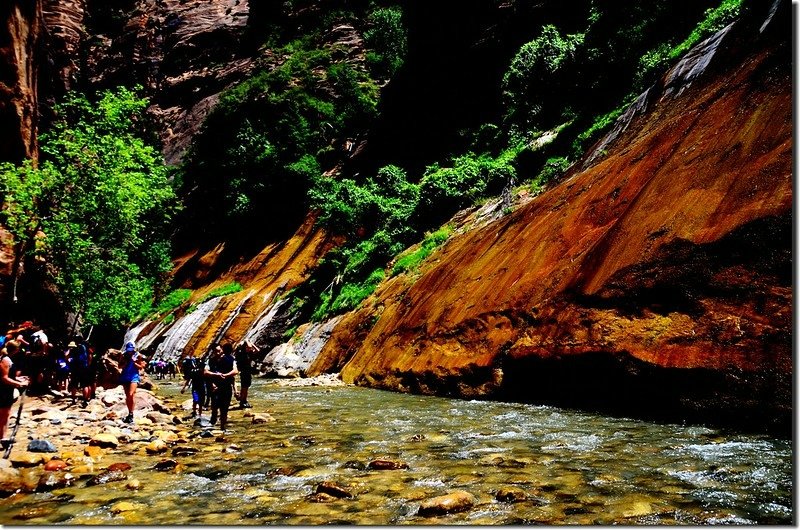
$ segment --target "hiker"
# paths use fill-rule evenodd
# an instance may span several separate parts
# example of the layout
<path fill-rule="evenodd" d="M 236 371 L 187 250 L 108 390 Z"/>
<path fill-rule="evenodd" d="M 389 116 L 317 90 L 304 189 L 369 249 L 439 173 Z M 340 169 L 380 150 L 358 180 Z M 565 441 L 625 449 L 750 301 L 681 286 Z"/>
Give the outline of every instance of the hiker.
<path fill-rule="evenodd" d="M 76 394 L 79 390 L 83 406 L 86 407 L 91 397 L 92 375 L 92 371 L 90 365 L 90 354 L 88 348 L 81 335 L 77 335 L 75 339 L 67 345 L 70 350 L 70 387 L 73 404 L 76 400 Z"/>
<path fill-rule="evenodd" d="M 140 375 L 139 371 L 146 366 L 146 362 L 138 351 L 137 353 L 134 342 L 127 342 L 124 347 L 124 353 L 125 365 L 120 376 L 120 381 L 124 388 L 126 403 L 128 414 L 123 420 L 124 423 L 132 424 L 134 420 L 135 396 L 136 389 L 140 381 Z"/>
<path fill-rule="evenodd" d="M 11 408 L 15 400 L 14 393 L 14 389 L 18 389 L 22 391 L 28 386 L 29 382 L 28 377 L 19 375 L 11 356 L 16 356 L 19 351 L 20 347 L 17 342 L 12 340 L 5 343 L 5 347 L 0 352 L 0 442 L 5 448 L 10 442 L 4 438 L 10 414 Z"/>
<path fill-rule="evenodd" d="M 212 412 L 210 420 L 212 425 L 216 422 L 218 412 L 220 421 L 220 428 L 224 431 L 227 424 L 228 411 L 234 390 L 235 377 L 238 373 L 231 343 L 225 343 L 221 348 L 217 346 L 208 362 L 208 366 L 203 373 L 214 385 L 214 394 L 212 398 Z"/>
<path fill-rule="evenodd" d="M 251 385 L 253 368 L 252 363 L 252 355 L 259 349 L 248 340 L 244 340 L 235 350 L 235 358 L 237 367 L 239 371 L 240 381 L 240 391 L 237 397 L 241 409 L 252 408 L 251 404 L 248 401 L 248 390 Z"/>
<path fill-rule="evenodd" d="M 204 377 L 205 365 L 205 360 L 201 358 L 199 359 L 191 355 L 185 358 L 182 365 L 185 382 L 181 390 L 183 394 L 187 386 L 191 386 L 192 397 L 193 401 L 192 408 L 192 417 L 196 417 L 200 418 L 202 415 L 203 404 L 205 400 L 205 395 L 206 385 Z"/>

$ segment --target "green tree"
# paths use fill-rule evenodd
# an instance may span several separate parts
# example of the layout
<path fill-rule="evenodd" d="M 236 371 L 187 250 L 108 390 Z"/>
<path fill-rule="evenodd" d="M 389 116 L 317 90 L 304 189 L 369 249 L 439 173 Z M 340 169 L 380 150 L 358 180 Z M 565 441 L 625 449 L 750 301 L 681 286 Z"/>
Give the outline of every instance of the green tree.
<path fill-rule="evenodd" d="M 86 323 L 114 325 L 129 323 L 149 307 L 164 285 L 171 267 L 168 237 L 169 223 L 178 207 L 160 152 L 146 141 L 145 114 L 147 102 L 130 89 L 120 88 L 114 91 L 104 91 L 94 103 L 84 95 L 73 93 L 55 108 L 57 118 L 50 131 L 41 136 L 42 164 L 36 169 L 29 162 L 17 167 L 5 165 L 1 168 L 3 200 L 3 220 L 19 243 L 25 241 L 27 253 L 34 252 L 47 263 L 46 272 L 57 287 L 65 309 L 80 314 Z M 30 244 L 39 230 L 44 236 L 38 246 Z"/>

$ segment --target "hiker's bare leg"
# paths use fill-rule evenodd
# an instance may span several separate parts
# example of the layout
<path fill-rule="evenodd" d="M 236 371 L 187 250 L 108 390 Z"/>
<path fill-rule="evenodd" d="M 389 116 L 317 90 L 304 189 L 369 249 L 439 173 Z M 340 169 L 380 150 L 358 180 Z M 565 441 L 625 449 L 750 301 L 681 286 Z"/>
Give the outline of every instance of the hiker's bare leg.
<path fill-rule="evenodd" d="M 0 408 L 0 439 L 5 439 L 5 433 L 9 418 L 10 414 L 10 407 L 8 408 Z"/>
<path fill-rule="evenodd" d="M 137 386 L 137 383 L 131 382 L 124 386 L 125 391 L 126 405 L 129 411 L 129 415 L 133 415 L 135 403 L 134 402 L 134 398 Z"/>

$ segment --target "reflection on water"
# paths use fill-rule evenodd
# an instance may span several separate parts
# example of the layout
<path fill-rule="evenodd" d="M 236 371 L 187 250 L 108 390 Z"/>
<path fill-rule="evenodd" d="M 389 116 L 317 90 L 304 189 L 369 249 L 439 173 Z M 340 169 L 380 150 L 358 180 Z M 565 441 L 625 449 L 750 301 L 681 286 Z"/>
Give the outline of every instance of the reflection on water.
<path fill-rule="evenodd" d="M 107 462 L 126 461 L 134 467 L 127 475 L 142 482 L 141 491 L 127 491 L 124 481 L 88 488 L 82 479 L 69 488 L 31 495 L 19 495 L 0 501 L 0 522 L 7 524 L 216 524 L 483 524 L 719 524 L 792 523 L 791 442 L 758 435 L 732 434 L 709 428 L 664 425 L 530 405 L 455 400 L 399 394 L 359 388 L 285 388 L 259 380 L 250 391 L 256 413 L 267 410 L 277 421 L 255 425 L 239 411 L 231 412 L 232 433 L 223 441 L 197 436 L 188 444 L 201 450 L 195 455 L 175 458 L 181 464 L 174 471 L 160 472 L 150 469 L 161 457 L 148 457 L 139 449 L 121 447 Z M 467 512 L 424 518 L 416 515 L 420 501 L 460 489 L 475 496 L 475 505 Z M 330 480 L 347 489 L 354 497 L 314 502 L 316 486 Z M 375 471 L 366 465 L 378 458 L 406 462 L 408 469 Z M 522 492 L 517 502 L 498 501 L 498 490 Z M 163 385 L 162 394 L 179 396 L 177 383 Z"/>

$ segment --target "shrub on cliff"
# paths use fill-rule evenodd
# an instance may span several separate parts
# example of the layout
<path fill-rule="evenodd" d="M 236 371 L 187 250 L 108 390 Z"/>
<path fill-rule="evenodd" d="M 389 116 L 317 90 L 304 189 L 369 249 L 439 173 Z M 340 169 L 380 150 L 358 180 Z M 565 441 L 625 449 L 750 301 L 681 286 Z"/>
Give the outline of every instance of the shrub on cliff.
<path fill-rule="evenodd" d="M 392 77 L 403 64 L 407 51 L 407 33 L 402 21 L 402 11 L 399 7 L 377 8 L 368 17 L 369 28 L 364 33 L 364 40 L 370 51 L 367 52 L 367 60 L 376 75 L 383 77 Z"/>
<path fill-rule="evenodd" d="M 56 286 L 65 309 L 81 315 L 86 323 L 116 325 L 130 322 L 146 310 L 164 285 L 171 266 L 168 238 L 170 222 L 177 209 L 178 204 L 159 151 L 146 140 L 145 111 L 148 102 L 126 87 L 101 93 L 95 102 L 83 95 L 73 93 L 55 107 L 57 118 L 50 131 L 41 135 L 42 163 L 38 169 L 27 163 L 20 167 L 2 166 L 3 219 L 28 253 L 34 253 L 46 263 L 45 271 Z"/>

